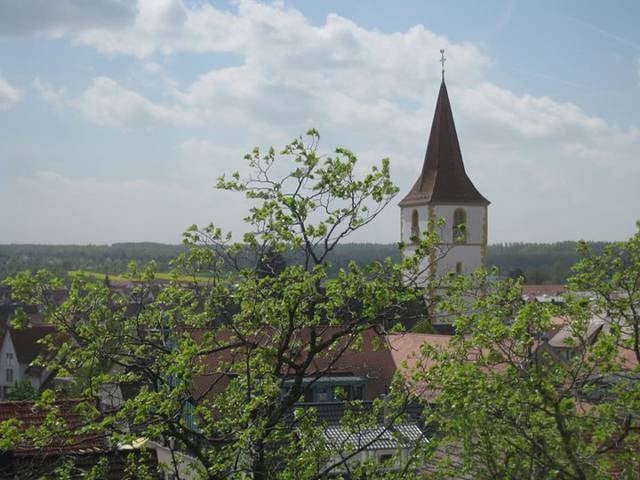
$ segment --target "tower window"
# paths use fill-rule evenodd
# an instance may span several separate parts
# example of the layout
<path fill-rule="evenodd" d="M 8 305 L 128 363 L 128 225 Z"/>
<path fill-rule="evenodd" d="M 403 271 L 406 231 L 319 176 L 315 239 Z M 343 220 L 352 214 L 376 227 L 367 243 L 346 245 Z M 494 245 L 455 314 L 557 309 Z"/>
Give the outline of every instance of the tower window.
<path fill-rule="evenodd" d="M 453 242 L 460 244 L 466 243 L 467 239 L 466 230 L 467 217 L 465 209 L 459 208 L 454 211 L 453 220 Z"/>
<path fill-rule="evenodd" d="M 459 275 L 463 273 L 463 266 L 462 262 L 456 262 L 456 274 L 460 274 Z"/>
<path fill-rule="evenodd" d="M 420 234 L 419 222 L 419 218 L 418 211 L 414 209 L 412 213 L 411 228 L 411 235 L 412 239 L 414 238 L 418 238 Z"/>

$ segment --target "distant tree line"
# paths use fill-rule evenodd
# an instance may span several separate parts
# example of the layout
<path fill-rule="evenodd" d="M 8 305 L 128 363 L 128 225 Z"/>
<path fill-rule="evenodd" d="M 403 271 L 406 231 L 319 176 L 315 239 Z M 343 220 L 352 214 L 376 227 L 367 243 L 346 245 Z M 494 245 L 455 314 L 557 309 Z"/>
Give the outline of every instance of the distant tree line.
<path fill-rule="evenodd" d="M 113 274 L 120 274 L 126 271 L 131 260 L 144 264 L 154 261 L 158 272 L 169 272 L 171 260 L 188 250 L 184 246 L 147 242 L 138 243 L 117 243 L 110 245 L 34 245 L 20 244 L 0 245 L 0 280 L 22 271 L 45 268 L 59 276 L 65 277 L 67 272 L 77 270 Z M 580 259 L 576 249 L 576 242 L 566 241 L 548 244 L 532 243 L 510 243 L 490 245 L 488 249 L 488 265 L 497 267 L 502 275 L 513 277 L 524 276 L 526 283 L 533 284 L 552 284 L 563 283 L 570 274 L 570 267 Z M 401 257 L 397 244 L 350 243 L 338 246 L 331 254 L 331 261 L 333 271 L 344 267 L 351 261 L 364 265 L 390 256 L 396 262 Z M 603 242 L 590 242 L 590 246 L 594 252 L 600 253 L 607 244 Z M 296 255 L 286 255 L 284 261 L 296 263 Z"/>
<path fill-rule="evenodd" d="M 491 245 L 488 248 L 488 264 L 497 267 L 502 274 L 514 278 L 523 276 L 527 284 L 563 284 L 571 274 L 571 268 L 580 258 L 577 249 L 577 242 L 571 241 L 565 241 L 548 244 L 538 243 L 507 243 Z M 601 254 L 607 242 L 588 242 L 587 244 L 595 254 Z"/>
<path fill-rule="evenodd" d="M 10 276 L 22 271 L 45 268 L 60 277 L 65 277 L 68 271 L 78 270 L 114 274 L 125 272 L 130 261 L 134 260 L 142 264 L 155 261 L 158 271 L 163 272 L 169 270 L 169 261 L 187 249 L 179 245 L 170 245 L 148 242 L 139 243 L 117 243 L 110 245 L 38 245 L 20 244 L 0 245 L 0 279 Z"/>

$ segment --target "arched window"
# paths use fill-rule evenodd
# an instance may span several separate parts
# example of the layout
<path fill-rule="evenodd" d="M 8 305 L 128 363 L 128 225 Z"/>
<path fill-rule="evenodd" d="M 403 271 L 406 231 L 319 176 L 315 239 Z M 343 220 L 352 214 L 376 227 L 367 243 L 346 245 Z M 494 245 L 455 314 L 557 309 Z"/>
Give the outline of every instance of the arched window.
<path fill-rule="evenodd" d="M 419 238 L 420 233 L 419 222 L 419 218 L 418 211 L 414 209 L 412 213 L 411 228 L 411 235 L 412 239 L 415 238 Z"/>
<path fill-rule="evenodd" d="M 467 218 L 465 209 L 459 208 L 454 211 L 453 220 L 453 239 L 454 243 L 466 243 L 467 238 L 466 229 Z"/>

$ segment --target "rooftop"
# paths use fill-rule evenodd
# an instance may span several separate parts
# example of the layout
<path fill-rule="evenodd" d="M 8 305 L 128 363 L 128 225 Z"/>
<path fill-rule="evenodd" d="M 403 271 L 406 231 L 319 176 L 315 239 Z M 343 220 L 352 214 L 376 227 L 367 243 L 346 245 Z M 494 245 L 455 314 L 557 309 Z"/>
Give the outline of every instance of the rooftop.
<path fill-rule="evenodd" d="M 443 79 L 441 84 L 422 170 L 421 174 L 410 191 L 398 205 L 407 206 L 429 203 L 458 203 L 484 205 L 491 203 L 480 194 L 467 175 L 464 166 L 446 85 Z"/>

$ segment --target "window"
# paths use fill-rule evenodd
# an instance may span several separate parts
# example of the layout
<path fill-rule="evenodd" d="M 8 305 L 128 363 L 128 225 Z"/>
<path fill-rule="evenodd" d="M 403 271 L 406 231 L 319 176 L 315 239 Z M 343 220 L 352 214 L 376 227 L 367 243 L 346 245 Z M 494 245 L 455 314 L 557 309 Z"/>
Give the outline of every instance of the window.
<path fill-rule="evenodd" d="M 420 233 L 419 222 L 419 216 L 418 211 L 414 209 L 412 213 L 411 231 L 411 235 L 412 239 L 415 237 L 419 237 Z"/>
<path fill-rule="evenodd" d="M 13 364 L 13 357 L 14 357 L 13 353 L 6 353 L 6 358 L 8 366 Z"/>
<path fill-rule="evenodd" d="M 393 455 L 391 454 L 382 454 L 377 458 L 379 459 L 379 463 L 384 463 L 390 461 L 393 457 Z"/>
<path fill-rule="evenodd" d="M 310 385 L 307 383 L 313 379 L 309 378 L 303 380 L 304 387 L 303 392 L 300 400 L 304 402 L 337 402 L 359 400 L 364 400 L 365 396 L 366 382 L 362 377 L 350 376 L 328 376 L 312 380 L 314 384 Z M 286 392 L 294 381 L 290 379 L 284 381 L 284 391 Z"/>
<path fill-rule="evenodd" d="M 304 402 L 309 403 L 309 402 L 313 402 L 314 400 L 313 394 L 314 392 L 312 388 L 307 387 L 305 391 L 304 392 Z"/>
<path fill-rule="evenodd" d="M 318 402 L 327 402 L 332 400 L 329 389 L 326 387 L 322 387 L 324 388 L 317 388 L 316 390 L 315 401 Z"/>
<path fill-rule="evenodd" d="M 355 385 L 353 388 L 353 396 L 352 400 L 364 400 L 364 385 Z"/>
<path fill-rule="evenodd" d="M 467 238 L 466 231 L 466 227 L 467 219 L 466 212 L 463 208 L 459 208 L 454 211 L 453 220 L 453 243 L 466 243 Z"/>
<path fill-rule="evenodd" d="M 12 384 L 14 381 L 13 369 L 9 368 L 7 368 L 6 371 L 6 382 Z"/>
<path fill-rule="evenodd" d="M 462 262 L 456 262 L 456 274 L 460 274 L 459 275 L 463 273 L 463 267 Z"/>

